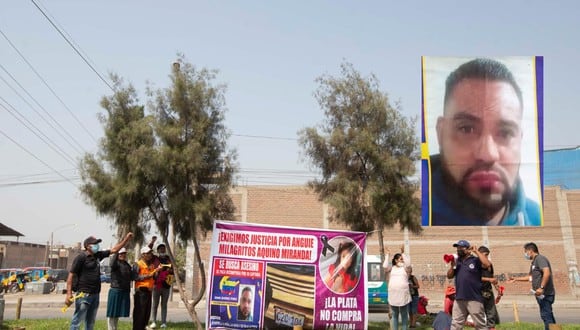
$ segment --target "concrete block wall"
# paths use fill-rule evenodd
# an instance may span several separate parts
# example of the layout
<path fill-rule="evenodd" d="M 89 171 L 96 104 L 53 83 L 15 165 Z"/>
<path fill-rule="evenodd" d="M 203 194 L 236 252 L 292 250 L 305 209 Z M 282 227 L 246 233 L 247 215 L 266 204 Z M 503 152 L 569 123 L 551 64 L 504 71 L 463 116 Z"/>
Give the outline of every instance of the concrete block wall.
<path fill-rule="evenodd" d="M 575 246 L 580 240 L 580 191 L 570 191 L 562 190 L 558 187 L 546 187 L 544 191 L 544 226 L 536 228 L 480 227 L 425 227 L 421 234 L 417 235 L 403 231 L 397 226 L 384 231 L 384 245 L 394 253 L 399 252 L 401 244 L 405 244 L 411 256 L 415 274 L 422 284 L 422 290 L 440 295 L 449 282 L 445 277 L 448 266 L 443 262 L 443 255 L 454 253 L 453 243 L 460 239 L 465 239 L 478 246 L 485 245 L 490 248 L 496 276 L 509 292 L 519 294 L 526 294 L 530 284 L 521 282 L 510 284 L 504 282 L 512 275 L 523 275 L 528 273 L 530 264 L 523 256 L 523 244 L 532 241 L 538 245 L 540 252 L 549 258 L 554 274 L 556 289 L 559 294 L 576 294 L 580 285 L 571 280 L 570 262 L 577 262 L 579 249 Z M 326 217 L 329 208 L 319 201 L 316 194 L 304 186 L 248 186 L 238 187 L 232 191 L 232 197 L 236 206 L 236 211 L 233 220 L 263 224 L 316 228 L 339 229 L 348 229 L 336 223 L 329 223 Z M 208 263 L 211 240 L 211 232 L 207 239 L 200 241 L 200 251 L 206 266 L 206 272 L 210 268 Z M 379 254 L 378 234 L 374 233 L 368 236 L 367 244 L 368 254 Z M 569 224 L 561 219 L 569 217 Z"/>

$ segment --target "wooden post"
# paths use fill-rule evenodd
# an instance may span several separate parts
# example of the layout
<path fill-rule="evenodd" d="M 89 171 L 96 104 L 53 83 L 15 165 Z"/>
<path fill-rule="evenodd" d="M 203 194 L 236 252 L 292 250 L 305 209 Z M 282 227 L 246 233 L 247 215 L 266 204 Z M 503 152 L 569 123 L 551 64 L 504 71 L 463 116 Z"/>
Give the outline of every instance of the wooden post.
<path fill-rule="evenodd" d="M 23 298 L 21 297 L 19 297 L 17 302 L 16 315 L 16 320 L 20 320 L 21 311 Z"/>
<path fill-rule="evenodd" d="M 514 319 L 515 323 L 520 323 L 519 317 L 518 306 L 517 308 L 517 304 L 514 300 L 513 305 Z"/>
<path fill-rule="evenodd" d="M 5 301 L 4 296 L 1 292 L 0 294 L 0 327 L 2 326 L 4 318 L 5 305 Z"/>

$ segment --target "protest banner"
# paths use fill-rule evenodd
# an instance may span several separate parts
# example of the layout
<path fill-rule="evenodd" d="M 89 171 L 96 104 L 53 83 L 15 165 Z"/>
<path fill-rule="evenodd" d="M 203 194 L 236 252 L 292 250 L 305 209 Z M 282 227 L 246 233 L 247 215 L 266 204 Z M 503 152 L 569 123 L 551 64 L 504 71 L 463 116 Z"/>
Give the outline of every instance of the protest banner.
<path fill-rule="evenodd" d="M 357 232 L 273 226 L 215 220 L 211 248 L 208 292 L 206 329 L 367 329 L 367 271 L 365 262 L 366 246 L 366 233 Z"/>

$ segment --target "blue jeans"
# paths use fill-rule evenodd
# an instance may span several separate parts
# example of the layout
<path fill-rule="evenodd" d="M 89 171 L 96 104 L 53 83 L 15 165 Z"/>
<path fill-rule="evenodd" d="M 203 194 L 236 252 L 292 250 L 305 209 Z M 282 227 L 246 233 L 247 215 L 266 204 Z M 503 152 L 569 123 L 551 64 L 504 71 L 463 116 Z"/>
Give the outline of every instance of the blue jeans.
<path fill-rule="evenodd" d="M 401 318 L 401 322 L 402 328 L 404 330 L 408 329 L 408 308 L 409 304 L 404 306 L 391 306 L 392 314 L 392 326 L 394 330 L 398 330 L 399 328 L 399 324 L 398 320 L 400 314 Z"/>
<path fill-rule="evenodd" d="M 75 301 L 75 310 L 71 321 L 70 330 L 79 330 L 83 321 L 85 322 L 85 330 L 93 330 L 99 305 L 99 294 L 91 294 L 81 298 L 77 298 Z"/>
<path fill-rule="evenodd" d="M 552 305 L 555 300 L 555 295 L 547 295 L 542 299 L 536 297 L 540 310 L 540 315 L 544 323 L 545 330 L 549 330 L 549 324 L 554 324 L 556 323 L 554 315 L 553 316 Z"/>

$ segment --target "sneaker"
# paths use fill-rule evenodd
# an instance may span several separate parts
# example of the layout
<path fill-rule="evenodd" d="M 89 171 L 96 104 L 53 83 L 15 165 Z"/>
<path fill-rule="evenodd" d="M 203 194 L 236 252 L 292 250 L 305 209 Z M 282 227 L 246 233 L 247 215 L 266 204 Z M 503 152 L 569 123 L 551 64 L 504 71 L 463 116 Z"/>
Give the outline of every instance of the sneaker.
<path fill-rule="evenodd" d="M 149 327 L 151 329 L 155 329 L 156 328 L 156 324 L 154 320 Z"/>
<path fill-rule="evenodd" d="M 160 328 L 166 328 L 167 327 L 165 323 L 161 324 Z"/>

